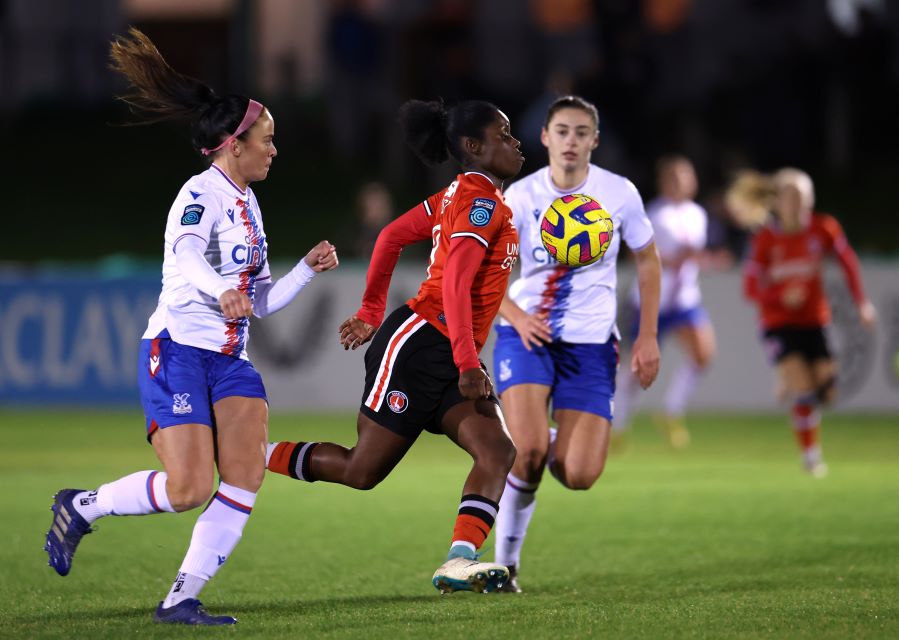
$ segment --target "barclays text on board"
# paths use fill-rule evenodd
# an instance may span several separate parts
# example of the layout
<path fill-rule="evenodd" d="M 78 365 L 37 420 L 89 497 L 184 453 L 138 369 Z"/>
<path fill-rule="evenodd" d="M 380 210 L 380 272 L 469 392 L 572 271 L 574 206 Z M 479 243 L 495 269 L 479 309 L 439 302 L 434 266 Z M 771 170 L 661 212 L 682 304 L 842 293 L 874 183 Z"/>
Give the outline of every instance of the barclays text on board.
<path fill-rule="evenodd" d="M 136 372 L 139 341 L 157 301 L 160 283 L 157 275 L 103 280 L 62 274 L 56 277 L 0 277 L 0 403 L 7 405 L 85 404 L 94 406 L 127 403 L 138 408 Z M 356 410 L 362 397 L 364 349 L 347 352 L 338 345 L 337 328 L 342 320 L 357 310 L 364 284 L 363 270 L 347 268 L 315 278 L 292 305 L 267 319 L 253 319 L 247 351 L 264 378 L 272 410 Z M 899 285 L 894 264 L 865 264 L 865 285 L 881 316 L 875 333 L 862 331 L 840 274 L 831 270 L 826 280 L 834 311 L 834 321 L 828 332 L 840 360 L 839 385 L 841 399 L 835 410 L 899 411 Z M 719 354 L 698 388 L 693 405 L 697 410 L 773 411 L 778 409 L 773 391 L 774 379 L 759 339 L 756 310 L 742 299 L 739 271 L 705 275 L 702 285 L 703 299 L 719 335 Z M 414 294 L 421 279 L 421 269 L 401 268 L 394 274 L 388 306 L 392 309 Z M 659 406 L 667 379 L 676 369 L 676 353 L 668 346 L 664 348 L 660 379 L 640 405 L 649 411 Z M 632 272 L 622 269 L 619 299 L 625 300 Z M 492 371 L 492 336 L 480 356 Z M 627 326 L 628 306 L 619 304 L 620 326 Z"/>

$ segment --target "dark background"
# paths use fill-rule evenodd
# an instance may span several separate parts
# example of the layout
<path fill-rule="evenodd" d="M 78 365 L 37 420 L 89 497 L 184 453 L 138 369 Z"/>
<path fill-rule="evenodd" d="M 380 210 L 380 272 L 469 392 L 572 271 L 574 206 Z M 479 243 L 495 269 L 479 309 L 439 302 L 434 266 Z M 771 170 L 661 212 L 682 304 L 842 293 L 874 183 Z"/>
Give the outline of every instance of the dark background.
<path fill-rule="evenodd" d="M 203 79 L 220 93 L 237 92 L 262 100 L 275 115 L 278 156 L 267 181 L 253 185 L 261 204 L 274 260 L 296 258 L 323 236 L 337 243 L 343 256 L 361 255 L 358 192 L 374 180 L 387 189 L 395 216 L 444 185 L 455 172 L 451 166 L 426 171 L 401 144 L 395 122 L 397 107 L 408 98 L 485 99 L 496 102 L 510 117 L 528 157 L 525 173 L 546 161 L 538 136 L 546 106 L 559 93 L 574 91 L 597 103 L 601 119 L 601 142 L 593 161 L 634 180 L 646 200 L 654 194 L 653 166 L 660 153 L 681 152 L 695 160 L 701 181 L 700 199 L 716 222 L 711 240 L 739 257 L 743 245 L 721 203 L 721 191 L 737 168 L 771 170 L 790 164 L 807 170 L 815 180 L 819 208 L 837 215 L 860 254 L 871 256 L 899 256 L 899 224 L 894 203 L 899 166 L 895 148 L 899 138 L 899 3 L 874 0 L 330 0 L 206 1 L 186 10 L 171 2 L 128 1 L 0 0 L 0 112 L 8 188 L 3 208 L 7 225 L 14 229 L 0 262 L 29 265 L 86 262 L 114 267 L 160 262 L 165 218 L 172 199 L 187 177 L 204 169 L 203 159 L 191 149 L 186 125 L 123 126 L 130 114 L 112 97 L 125 87 L 107 68 L 108 42 L 131 24 L 145 30 L 174 68 Z M 274 25 L 292 34 L 296 20 L 296 48 L 270 52 Z M 296 19 L 297 14 L 317 16 L 314 22 Z"/>

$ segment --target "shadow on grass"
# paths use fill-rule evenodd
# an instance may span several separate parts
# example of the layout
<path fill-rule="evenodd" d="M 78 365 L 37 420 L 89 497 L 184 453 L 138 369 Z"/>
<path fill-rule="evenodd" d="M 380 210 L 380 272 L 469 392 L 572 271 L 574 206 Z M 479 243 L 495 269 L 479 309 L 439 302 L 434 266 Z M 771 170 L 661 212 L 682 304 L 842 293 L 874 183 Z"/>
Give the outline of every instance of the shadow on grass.
<path fill-rule="evenodd" d="M 242 614 L 271 614 L 297 616 L 319 613 L 323 610 L 335 610 L 382 605 L 422 603 L 439 601 L 439 596 L 433 595 L 423 596 L 393 595 L 391 596 L 366 596 L 326 598 L 315 600 L 284 600 L 264 603 L 236 604 L 225 602 L 217 602 L 208 607 L 212 615 L 233 615 L 238 618 Z M 38 624 L 52 625 L 67 621 L 74 623 L 101 620 L 121 622 L 136 621 L 151 622 L 155 608 L 150 606 L 122 606 L 90 608 L 76 611 L 50 611 L 37 614 L 11 616 L 4 621 L 8 624 L 33 625 Z"/>

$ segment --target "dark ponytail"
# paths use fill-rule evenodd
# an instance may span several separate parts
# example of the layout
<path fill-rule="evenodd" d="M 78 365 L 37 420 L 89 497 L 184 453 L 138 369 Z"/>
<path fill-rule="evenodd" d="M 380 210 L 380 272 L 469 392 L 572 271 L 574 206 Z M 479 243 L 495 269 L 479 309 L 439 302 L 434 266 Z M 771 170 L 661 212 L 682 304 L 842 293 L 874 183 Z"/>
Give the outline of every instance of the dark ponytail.
<path fill-rule="evenodd" d="M 399 120 L 407 143 L 424 163 L 431 165 L 439 164 L 451 156 L 461 164 L 465 164 L 466 156 L 461 144 L 461 138 L 468 137 L 483 140 L 485 128 L 495 119 L 498 108 L 493 104 L 482 101 L 466 101 L 447 109 L 441 101 L 428 102 L 412 100 L 407 102 L 401 107 Z"/>
<path fill-rule="evenodd" d="M 447 138 L 447 122 L 448 114 L 442 102 L 426 102 L 415 100 L 411 100 L 402 105 L 399 118 L 406 142 L 426 165 L 437 165 L 448 159 Z"/>
<path fill-rule="evenodd" d="M 110 52 L 111 68 L 125 77 L 130 85 L 132 91 L 119 97 L 139 118 L 132 124 L 150 124 L 167 120 L 188 120 L 191 124 L 193 145 L 198 151 L 203 148 L 212 149 L 236 130 L 247 110 L 249 98 L 237 95 L 219 97 L 210 87 L 198 80 L 175 71 L 165 60 L 150 39 L 138 29 L 130 28 L 127 36 L 119 36 L 112 42 Z M 237 137 L 243 140 L 245 133 Z"/>

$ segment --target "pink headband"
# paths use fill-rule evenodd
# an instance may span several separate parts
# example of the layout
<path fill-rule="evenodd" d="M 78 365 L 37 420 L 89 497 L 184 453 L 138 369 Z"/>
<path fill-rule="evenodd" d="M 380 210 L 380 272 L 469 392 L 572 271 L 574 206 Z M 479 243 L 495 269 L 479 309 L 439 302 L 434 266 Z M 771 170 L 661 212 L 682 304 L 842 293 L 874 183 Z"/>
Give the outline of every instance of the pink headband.
<path fill-rule="evenodd" d="M 232 140 L 236 138 L 250 128 L 258 118 L 264 108 L 262 104 L 254 100 L 250 99 L 245 115 L 234 133 L 227 138 L 214 148 L 210 149 L 204 148 L 200 150 L 203 155 L 207 156 L 221 149 Z"/>

